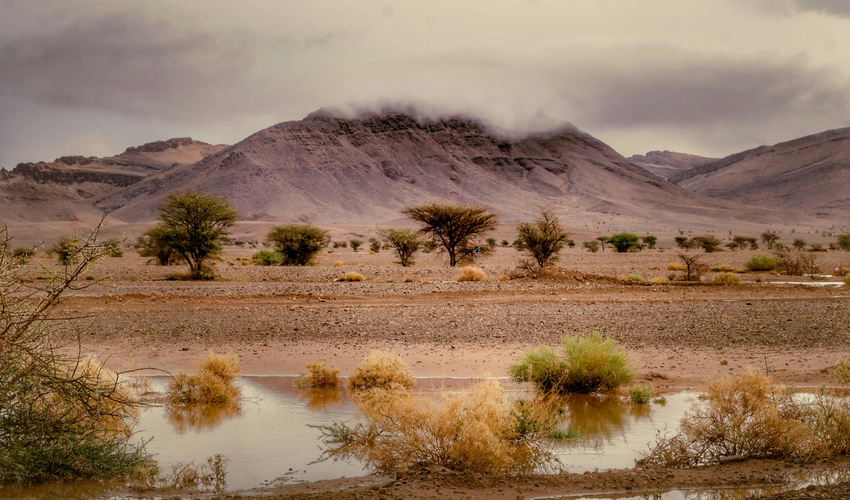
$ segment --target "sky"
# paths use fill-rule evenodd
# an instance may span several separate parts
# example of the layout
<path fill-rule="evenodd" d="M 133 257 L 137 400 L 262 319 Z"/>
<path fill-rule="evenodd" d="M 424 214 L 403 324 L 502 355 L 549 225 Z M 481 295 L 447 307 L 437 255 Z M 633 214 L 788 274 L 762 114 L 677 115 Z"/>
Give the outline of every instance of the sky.
<path fill-rule="evenodd" d="M 423 116 L 462 115 L 479 119 L 497 129 L 526 134 L 573 124 L 628 156 L 656 149 L 718 157 L 831 129 L 850 126 L 850 0 L 378 0 L 0 0 L 0 167 L 10 169 L 19 162 L 50 160 L 62 155 L 108 156 L 147 142 L 188 136 L 205 142 L 231 144 L 278 122 L 299 119 L 318 109 L 359 110 L 414 105 Z"/>

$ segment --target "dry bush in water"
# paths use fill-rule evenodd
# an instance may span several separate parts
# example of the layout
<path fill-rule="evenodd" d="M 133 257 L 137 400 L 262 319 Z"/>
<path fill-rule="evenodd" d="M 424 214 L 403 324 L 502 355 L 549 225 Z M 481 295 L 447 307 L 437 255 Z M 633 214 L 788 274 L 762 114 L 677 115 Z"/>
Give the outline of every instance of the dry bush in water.
<path fill-rule="evenodd" d="M 400 357 L 390 352 L 375 350 L 368 354 L 360 364 L 356 366 L 354 374 L 349 377 L 348 387 L 353 390 L 361 390 L 378 388 L 392 390 L 403 390 L 413 387 L 414 379 L 411 369 Z"/>
<path fill-rule="evenodd" d="M 320 426 L 326 448 L 320 460 L 358 458 L 377 472 L 393 474 L 439 466 L 458 471 L 492 474 L 502 473 L 529 472 L 550 466 L 557 460 L 548 449 L 546 437 L 560 425 L 565 417 L 563 411 L 541 398 L 507 402 L 502 388 L 496 380 L 488 380 L 474 387 L 471 393 L 447 395 L 439 402 L 430 397 L 383 390 L 368 391 L 357 396 L 356 401 L 368 421 L 353 427 L 338 423 L 328 426 Z"/>
<path fill-rule="evenodd" d="M 294 383 L 295 388 L 334 388 L 339 386 L 339 369 L 334 366 L 329 366 L 321 362 L 311 362 L 306 365 L 307 373 L 301 373 Z"/>
<path fill-rule="evenodd" d="M 740 374 L 713 381 L 701 399 L 694 402 L 681 421 L 681 428 L 677 436 L 660 438 L 641 462 L 672 467 L 691 467 L 718 463 L 728 457 L 781 459 L 798 462 L 809 462 L 848 454 L 850 450 L 850 404 L 843 400 L 830 397 L 822 393 L 808 397 L 801 395 L 794 396 L 782 386 L 775 384 L 770 377 L 752 368 L 747 368 Z"/>
<path fill-rule="evenodd" d="M 629 388 L 629 398 L 632 403 L 637 404 L 647 404 L 651 401 L 653 394 L 652 388 L 647 385 L 634 385 Z"/>
<path fill-rule="evenodd" d="M 238 356 L 232 354 L 226 355 L 217 354 L 209 351 L 204 360 L 199 363 L 197 373 L 193 375 L 180 372 L 170 381 L 167 396 L 169 403 L 182 405 L 191 404 L 237 404 L 240 396 L 240 391 L 234 384 L 236 374 L 239 370 Z"/>
<path fill-rule="evenodd" d="M 463 268 L 462 274 L 455 279 L 459 282 L 474 281 L 486 281 L 487 277 L 485 273 L 481 269 L 474 267 L 468 266 Z"/>
<path fill-rule="evenodd" d="M 29 283 L 21 272 L 18 260 L 11 251 L 11 239 L 4 228 L 0 228 L 0 374 L 0 483 L 27 484 L 66 479 L 119 477 L 130 475 L 150 466 L 151 460 L 144 452 L 143 445 L 130 443 L 131 428 L 135 421 L 135 410 L 139 403 L 119 380 L 119 375 L 111 372 L 93 359 L 80 355 L 80 337 L 83 332 L 69 317 L 54 312 L 67 292 L 84 288 L 97 281 L 78 284 L 78 280 L 101 257 L 110 251 L 97 241 L 99 226 L 87 238 L 75 238 L 76 243 L 67 257 L 67 265 L 40 284 Z"/>
<path fill-rule="evenodd" d="M 599 332 L 593 332 L 589 335 L 577 336 L 566 335 L 562 336 L 563 357 L 559 357 L 550 347 L 543 346 L 527 351 L 516 364 L 509 366 L 509 373 L 516 381 L 531 381 L 543 392 L 575 393 L 611 392 L 623 385 L 629 384 L 634 378 L 627 354 L 611 339 L 605 340 Z"/>

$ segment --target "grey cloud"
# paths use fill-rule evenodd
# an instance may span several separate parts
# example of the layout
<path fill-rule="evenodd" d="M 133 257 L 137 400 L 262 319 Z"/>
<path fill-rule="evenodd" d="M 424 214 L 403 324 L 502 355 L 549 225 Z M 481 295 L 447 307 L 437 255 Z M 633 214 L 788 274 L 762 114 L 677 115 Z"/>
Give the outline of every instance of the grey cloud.
<path fill-rule="evenodd" d="M 809 11 L 846 17 L 850 17 L 850 3 L 846 0 L 791 0 L 793 6 L 796 11 L 803 12 Z"/>
<path fill-rule="evenodd" d="M 723 123 L 753 123 L 783 117 L 791 119 L 814 115 L 849 117 L 850 111 L 846 82 L 836 81 L 828 71 L 809 67 L 796 62 L 769 62 L 757 60 L 700 60 L 696 58 L 633 67 L 589 68 L 573 86 L 572 93 L 582 96 L 576 102 L 576 111 L 590 123 L 617 126 L 714 124 Z"/>
<path fill-rule="evenodd" d="M 39 103 L 72 107 L 103 109 L 120 112 L 179 119 L 220 116 L 225 112 L 251 103 L 257 84 L 246 78 L 253 66 L 250 43 L 240 39 L 182 30 L 163 22 L 151 21 L 139 14 L 125 13 L 81 21 L 61 31 L 3 40 L 0 46 L 0 82 L 5 90 Z"/>

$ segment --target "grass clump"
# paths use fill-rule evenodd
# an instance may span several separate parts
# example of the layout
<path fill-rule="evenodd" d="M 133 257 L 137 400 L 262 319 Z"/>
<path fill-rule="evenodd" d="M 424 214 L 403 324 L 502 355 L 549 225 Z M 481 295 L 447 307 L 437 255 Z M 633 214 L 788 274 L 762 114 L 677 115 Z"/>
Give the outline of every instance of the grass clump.
<path fill-rule="evenodd" d="M 251 261 L 255 264 L 262 266 L 276 266 L 281 264 L 284 258 L 283 254 L 276 250 L 262 249 L 252 255 Z"/>
<path fill-rule="evenodd" d="M 456 471 L 489 474 L 531 471 L 551 465 L 555 458 L 548 448 L 546 437 L 562 423 L 564 415 L 542 399 L 522 399 L 509 402 L 497 380 L 488 380 L 474 387 L 470 393 L 446 395 L 439 402 L 431 397 L 381 390 L 361 394 L 356 400 L 366 417 L 366 423 L 352 426 L 336 423 L 330 426 L 320 426 L 326 448 L 320 460 L 357 457 L 378 473 L 393 474 L 439 466 Z"/>
<path fill-rule="evenodd" d="M 647 385 L 632 385 L 629 390 L 629 398 L 632 404 L 648 404 L 651 400 L 653 396 L 653 392 L 651 387 Z"/>
<path fill-rule="evenodd" d="M 741 279 L 738 275 L 727 272 L 723 272 L 716 275 L 713 279 L 713 283 L 716 284 L 729 286 L 732 285 L 737 285 L 741 283 Z"/>
<path fill-rule="evenodd" d="M 746 269 L 751 272 L 766 272 L 775 270 L 779 264 L 779 259 L 764 254 L 755 256 L 748 260 L 745 264 Z"/>
<path fill-rule="evenodd" d="M 682 420 L 679 433 L 671 437 L 661 438 L 641 462 L 672 467 L 691 467 L 719 463 L 726 457 L 777 459 L 804 463 L 846 455 L 850 450 L 850 403 L 821 393 L 808 398 L 796 397 L 768 376 L 752 368 L 747 368 L 741 373 L 713 381 L 709 386 L 702 400 L 694 401 Z"/>
<path fill-rule="evenodd" d="M 306 365 L 307 373 L 301 373 L 294 383 L 296 388 L 335 388 L 339 386 L 339 369 L 334 366 L 329 366 L 321 362 L 311 362 Z"/>
<path fill-rule="evenodd" d="M 850 360 L 845 359 L 838 362 L 832 369 L 832 373 L 837 379 L 840 383 L 846 385 L 850 385 Z"/>
<path fill-rule="evenodd" d="M 686 268 L 684 265 L 677 263 L 669 263 L 666 268 L 669 271 L 677 271 L 677 272 L 686 270 Z"/>
<path fill-rule="evenodd" d="M 711 267 L 710 270 L 713 272 L 726 272 L 726 273 L 734 271 L 732 267 L 730 265 L 726 264 L 719 264 L 721 265 L 716 265 Z"/>
<path fill-rule="evenodd" d="M 368 354 L 360 364 L 355 367 L 354 374 L 349 377 L 348 386 L 351 390 L 381 389 L 394 390 L 404 390 L 413 387 L 414 379 L 411 369 L 399 356 L 386 351 L 374 350 Z"/>
<path fill-rule="evenodd" d="M 605 340 L 599 332 L 593 332 L 589 335 L 577 336 L 566 335 L 562 337 L 563 357 L 559 357 L 550 347 L 543 346 L 527 351 L 517 363 L 509 367 L 509 373 L 516 381 L 529 381 L 545 392 L 570 393 L 582 393 L 611 392 L 633 380 L 634 374 L 629 365 L 628 356 L 611 339 Z"/>
<path fill-rule="evenodd" d="M 460 282 L 474 281 L 478 282 L 482 281 L 486 281 L 487 277 L 485 273 L 481 269 L 471 266 L 463 267 L 463 271 L 461 275 L 457 277 L 457 281 Z"/>
<path fill-rule="evenodd" d="M 361 273 L 353 272 L 347 272 L 344 276 L 340 277 L 337 281 L 344 282 L 359 282 L 364 280 L 365 278 Z"/>
<path fill-rule="evenodd" d="M 234 385 L 235 377 L 239 370 L 238 358 L 235 354 L 223 355 L 209 351 L 204 360 L 199 363 L 197 373 L 192 375 L 180 372 L 170 381 L 167 393 L 167 398 L 170 403 L 179 405 L 200 404 L 237 404 L 241 393 L 238 388 Z"/>

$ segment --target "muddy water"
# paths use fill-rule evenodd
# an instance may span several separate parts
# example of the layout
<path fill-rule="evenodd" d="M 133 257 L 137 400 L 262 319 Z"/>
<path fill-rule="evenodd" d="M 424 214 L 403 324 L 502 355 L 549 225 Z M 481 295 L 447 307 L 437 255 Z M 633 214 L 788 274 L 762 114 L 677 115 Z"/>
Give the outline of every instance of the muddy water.
<path fill-rule="evenodd" d="M 317 480 L 365 475 L 369 472 L 359 463 L 331 462 L 313 463 L 320 455 L 320 430 L 310 426 L 328 425 L 334 422 L 357 422 L 360 413 L 344 390 L 318 391 L 293 391 L 292 377 L 242 377 L 240 382 L 244 399 L 240 410 L 221 408 L 202 414 L 173 413 L 164 408 L 152 408 L 142 413 L 137 429 L 141 438 L 154 437 L 147 447 L 167 472 L 169 464 L 181 462 L 204 463 L 209 456 L 220 454 L 227 456 L 227 489 L 245 489 L 274 483 Z M 688 393 L 667 395 L 667 405 L 632 405 L 615 398 L 570 397 L 567 401 L 571 425 L 579 433 L 579 437 L 553 443 L 564 469 L 573 472 L 632 467 L 661 429 L 674 432 L 687 405 Z M 476 381 L 468 379 L 419 379 L 416 389 L 425 393 L 464 390 Z M 518 391 L 522 389 L 504 384 Z"/>

